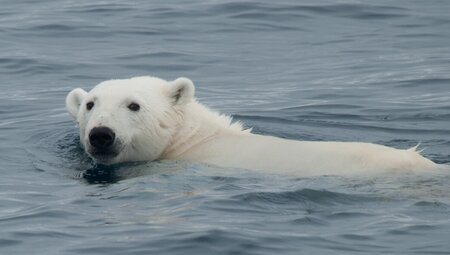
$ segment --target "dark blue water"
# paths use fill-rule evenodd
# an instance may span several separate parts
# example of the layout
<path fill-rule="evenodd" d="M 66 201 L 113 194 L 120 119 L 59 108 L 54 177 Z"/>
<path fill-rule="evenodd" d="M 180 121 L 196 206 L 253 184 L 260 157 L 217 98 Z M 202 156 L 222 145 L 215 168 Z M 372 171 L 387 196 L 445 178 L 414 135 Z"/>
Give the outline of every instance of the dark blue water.
<path fill-rule="evenodd" d="M 420 142 L 426 156 L 440 163 L 450 164 L 450 1 L 395 0 L 369 1 L 238 1 L 234 0 L 198 1 L 87 1 L 89 0 L 1 1 L 0 17 L 0 254 L 448 254 L 450 247 L 450 172 L 434 175 L 390 175 L 367 177 L 320 176 L 307 178 L 210 167 L 198 164 L 174 161 L 119 165 L 107 168 L 96 167 L 79 146 L 78 131 L 64 107 L 65 95 L 75 87 L 89 88 L 106 79 L 148 75 L 169 79 L 186 76 L 196 82 L 198 99 L 209 106 L 232 115 L 259 133 L 304 140 L 329 140 L 374 142 L 400 148 L 408 148 Z"/>

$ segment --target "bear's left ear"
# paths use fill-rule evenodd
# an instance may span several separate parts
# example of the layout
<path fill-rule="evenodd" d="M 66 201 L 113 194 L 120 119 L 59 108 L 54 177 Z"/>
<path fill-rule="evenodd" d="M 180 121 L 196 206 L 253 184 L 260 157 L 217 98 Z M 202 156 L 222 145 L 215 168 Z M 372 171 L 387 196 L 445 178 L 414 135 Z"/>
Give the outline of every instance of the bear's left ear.
<path fill-rule="evenodd" d="M 194 97 L 195 92 L 195 88 L 193 83 L 190 79 L 182 77 L 181 77 L 171 82 L 170 83 L 170 96 L 173 100 L 174 105 L 182 105 L 187 103 L 191 101 Z"/>
<path fill-rule="evenodd" d="M 80 88 L 76 88 L 69 93 L 66 98 L 66 107 L 69 112 L 74 119 L 76 119 L 81 104 L 84 98 L 88 93 L 82 89 Z"/>

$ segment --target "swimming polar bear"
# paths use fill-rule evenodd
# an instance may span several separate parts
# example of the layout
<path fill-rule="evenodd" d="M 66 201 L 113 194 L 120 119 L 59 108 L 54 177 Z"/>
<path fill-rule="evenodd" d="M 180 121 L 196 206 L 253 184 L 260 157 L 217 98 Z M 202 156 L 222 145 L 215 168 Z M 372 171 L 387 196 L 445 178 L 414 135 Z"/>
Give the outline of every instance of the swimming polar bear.
<path fill-rule="evenodd" d="M 86 151 L 97 163 L 106 165 L 129 161 L 148 161 L 168 159 L 195 161 L 226 167 L 257 170 L 304 176 L 311 175 L 371 174 L 399 170 L 405 170 L 414 172 L 434 170 L 444 167 L 423 157 L 416 151 L 416 147 L 406 150 L 401 150 L 375 144 L 354 142 L 322 142 L 289 140 L 276 137 L 254 134 L 248 129 L 243 129 L 240 123 L 233 123 L 230 117 L 216 113 L 198 102 L 194 96 L 195 88 L 191 80 L 184 78 L 179 78 L 173 81 L 167 81 L 154 77 L 147 76 L 120 80 L 111 80 L 100 83 L 89 92 L 79 88 L 72 90 L 66 97 L 66 107 L 78 124 L 80 131 L 80 140 Z"/>

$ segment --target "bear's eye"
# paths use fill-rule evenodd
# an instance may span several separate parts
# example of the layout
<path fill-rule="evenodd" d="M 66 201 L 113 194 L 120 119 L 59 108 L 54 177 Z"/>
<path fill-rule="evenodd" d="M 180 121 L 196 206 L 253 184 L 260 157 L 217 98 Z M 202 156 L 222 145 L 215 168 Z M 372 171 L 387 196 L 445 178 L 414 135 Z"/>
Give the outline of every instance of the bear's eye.
<path fill-rule="evenodd" d="M 136 103 L 130 103 L 128 106 L 128 108 L 132 111 L 138 111 L 140 109 L 140 105 Z"/>
<path fill-rule="evenodd" d="M 86 105 L 86 107 L 88 111 L 92 109 L 94 105 L 94 102 L 90 101 L 92 102 L 88 102 Z"/>

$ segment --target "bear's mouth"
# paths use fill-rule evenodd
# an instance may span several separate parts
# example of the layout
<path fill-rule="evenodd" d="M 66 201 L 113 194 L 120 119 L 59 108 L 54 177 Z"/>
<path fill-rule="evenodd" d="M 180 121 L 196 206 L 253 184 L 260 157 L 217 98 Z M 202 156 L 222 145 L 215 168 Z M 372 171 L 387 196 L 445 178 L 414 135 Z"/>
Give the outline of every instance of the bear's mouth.
<path fill-rule="evenodd" d="M 111 164 L 114 160 L 119 154 L 119 152 L 115 150 L 109 150 L 105 151 L 103 150 L 101 151 L 93 149 L 89 151 L 89 154 L 97 163 L 102 164 Z"/>
<path fill-rule="evenodd" d="M 106 150 L 98 150 L 94 148 L 90 148 L 89 150 L 89 154 L 97 163 L 104 164 L 111 164 L 112 161 L 120 154 L 119 150 L 112 149 Z"/>
<path fill-rule="evenodd" d="M 122 142 L 118 139 L 116 139 L 112 145 L 107 147 L 103 146 L 96 146 L 98 147 L 92 146 L 92 145 L 88 140 L 87 143 L 87 150 L 86 150 L 89 155 L 96 163 L 100 164 L 109 165 L 117 162 L 117 159 L 122 150 Z"/>

